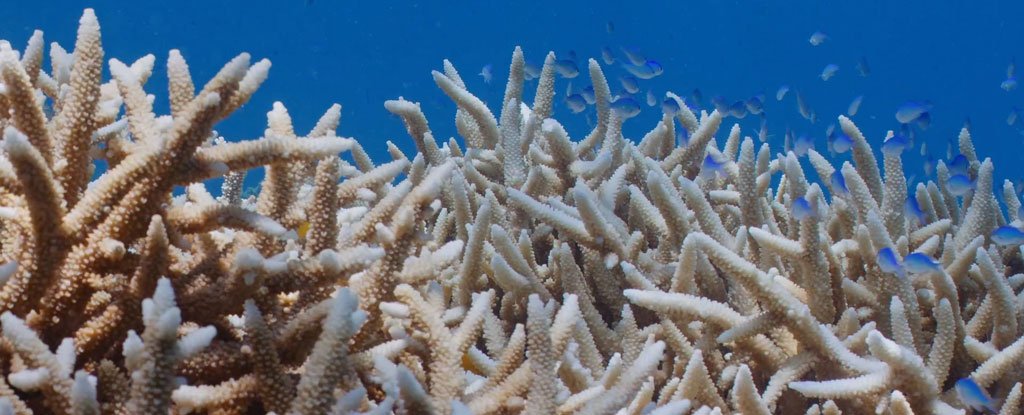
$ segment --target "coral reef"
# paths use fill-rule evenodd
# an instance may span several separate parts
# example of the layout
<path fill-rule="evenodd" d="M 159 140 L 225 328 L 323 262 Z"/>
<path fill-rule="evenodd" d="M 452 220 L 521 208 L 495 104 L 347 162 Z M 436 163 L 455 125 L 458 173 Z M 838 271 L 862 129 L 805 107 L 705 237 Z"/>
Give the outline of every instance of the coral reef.
<path fill-rule="evenodd" d="M 418 151 L 412 158 L 391 145 L 392 162 L 374 164 L 356 140 L 336 136 L 341 107 L 332 106 L 306 136 L 297 135 L 284 105 L 274 104 L 262 139 L 230 142 L 216 136 L 213 126 L 247 101 L 267 75 L 270 65 L 241 53 L 196 92 L 185 59 L 175 50 L 167 58 L 171 115 L 157 116 L 143 87 L 156 64 L 152 54 L 130 64 L 109 60 L 110 81 L 101 80 L 104 57 L 97 18 L 86 9 L 72 54 L 52 43 L 49 71 L 43 70 L 43 35 L 36 31 L 22 52 L 0 43 L 0 123 L 4 128 L 0 161 L 0 312 L 0 413 L 111 414 L 585 413 L 589 414 L 966 413 L 953 385 L 965 378 L 996 397 L 991 407 L 1005 414 L 1021 414 L 1024 307 L 1024 264 L 1019 246 L 993 243 L 992 233 L 1001 225 L 1021 225 L 1014 186 L 1003 184 L 1004 215 L 994 192 L 993 164 L 976 156 L 967 129 L 958 142 L 976 188 L 960 197 L 945 185 L 951 169 L 940 162 L 937 180 L 907 188 L 898 146 L 885 146 L 881 170 L 869 143 L 850 119 L 839 117 L 842 130 L 853 139 L 853 162 L 837 167 L 812 149 L 806 173 L 794 153 L 773 154 L 733 126 L 721 147 L 715 138 L 725 118 L 717 112 L 695 114 L 682 103 L 637 143 L 624 137 L 601 67 L 591 59 L 588 69 L 596 94 L 597 127 L 576 142 L 552 116 L 555 57 L 547 55 L 532 106 L 523 102 L 524 59 L 517 48 L 498 118 L 468 90 L 450 62 L 432 78 L 459 107 L 454 121 L 466 147 L 451 139 L 438 144 L 418 104 L 401 99 L 384 104 L 405 123 Z M 244 171 L 267 167 L 257 196 L 242 197 Z M 222 195 L 212 196 L 203 181 L 224 175 Z M 692 136 L 685 147 L 674 142 L 680 127 Z"/>

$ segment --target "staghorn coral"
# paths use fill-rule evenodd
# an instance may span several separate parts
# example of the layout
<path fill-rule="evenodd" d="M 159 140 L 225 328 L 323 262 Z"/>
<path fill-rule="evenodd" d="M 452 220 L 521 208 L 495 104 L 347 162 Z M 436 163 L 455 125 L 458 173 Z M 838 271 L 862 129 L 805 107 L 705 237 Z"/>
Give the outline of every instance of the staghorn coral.
<path fill-rule="evenodd" d="M 715 139 L 724 117 L 718 112 L 695 114 L 682 103 L 675 117 L 666 115 L 638 144 L 621 136 L 623 117 L 609 108 L 610 92 L 598 63 L 589 61 L 599 119 L 595 129 L 576 142 L 552 116 L 555 55 L 548 54 L 532 106 L 523 102 L 523 55 L 516 48 L 499 117 L 466 89 L 455 67 L 446 61 L 433 80 L 458 106 L 455 124 L 468 147 L 436 140 L 418 104 L 399 98 L 384 107 L 403 119 L 417 149 L 412 159 L 391 146 L 392 161 L 376 165 L 354 139 L 336 137 L 341 107 L 332 106 L 308 134 L 299 136 L 280 102 L 270 110 L 265 138 L 232 143 L 215 136 L 213 125 L 246 102 L 267 75 L 270 63 L 239 54 L 197 92 L 185 59 L 175 50 L 167 58 L 171 115 L 157 116 L 143 87 L 156 61 L 150 54 L 130 65 L 110 59 L 111 80 L 103 82 L 99 23 L 91 10 L 85 10 L 73 54 L 51 45 L 52 72 L 42 71 L 43 35 L 37 31 L 21 53 L 0 42 L 0 123 L 4 129 L 0 162 L 0 327 L 0 413 L 115 414 L 217 413 L 340 414 L 593 413 L 598 414 L 965 413 L 952 385 L 966 376 L 1002 400 L 1001 414 L 1020 414 L 1024 312 L 1024 263 L 1019 247 L 995 245 L 989 236 L 1000 223 L 1022 226 L 1014 208 L 1006 219 L 995 197 L 992 162 L 978 159 L 966 129 L 959 140 L 978 187 L 967 197 L 954 197 L 941 178 L 907 191 L 899 151 L 884 151 L 881 170 L 865 136 L 844 116 L 839 125 L 853 140 L 853 163 L 837 167 L 812 149 L 807 173 L 793 153 L 775 155 L 732 127 L 721 149 Z M 240 194 L 245 170 L 261 166 L 267 169 L 257 197 Z M 913 252 L 938 259 L 932 266 L 892 267 L 885 254 L 901 260 Z M 225 175 L 223 195 L 214 198 L 203 182 Z M 903 213 L 909 197 L 923 208 L 922 219 Z M 701 167 L 708 155 L 727 162 L 720 172 Z M 1010 183 L 1002 191 L 1007 207 L 1021 206 Z M 674 145 L 678 127 L 692 134 L 689 146 Z M 94 179 L 93 168 L 102 159 L 109 167 Z M 351 163 L 337 156 L 351 150 Z"/>

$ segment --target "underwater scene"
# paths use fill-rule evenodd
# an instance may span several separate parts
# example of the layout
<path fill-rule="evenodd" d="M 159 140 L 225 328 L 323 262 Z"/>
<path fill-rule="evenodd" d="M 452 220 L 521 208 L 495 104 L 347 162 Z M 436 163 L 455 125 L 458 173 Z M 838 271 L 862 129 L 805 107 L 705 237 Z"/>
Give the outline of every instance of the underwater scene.
<path fill-rule="evenodd" d="M 1007 1 L 766 0 L 497 2 L 464 0 L 349 2 L 337 0 L 121 2 L 8 3 L 0 22 L 0 415 L 371 414 L 587 414 L 632 415 L 746 414 L 1023 414 L 1024 401 L 1024 88 L 1018 88 L 1017 56 L 1024 66 L 1024 3 Z"/>

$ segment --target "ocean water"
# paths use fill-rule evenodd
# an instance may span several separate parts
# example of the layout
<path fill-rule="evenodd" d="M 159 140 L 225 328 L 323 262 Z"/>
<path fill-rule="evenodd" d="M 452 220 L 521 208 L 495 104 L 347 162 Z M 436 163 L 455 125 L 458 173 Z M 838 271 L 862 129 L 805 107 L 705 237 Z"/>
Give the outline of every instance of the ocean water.
<path fill-rule="evenodd" d="M 572 81 L 559 77 L 555 115 L 577 140 L 588 131 L 587 116 L 593 109 L 574 115 L 563 101 L 570 81 L 575 92 L 587 85 L 586 58 L 600 58 L 603 46 L 614 51 L 616 63 L 604 66 L 614 93 L 618 93 L 625 47 L 663 65 L 663 75 L 639 82 L 641 114 L 625 123 L 625 135 L 637 140 L 659 120 L 661 107 L 645 105 L 648 89 L 661 100 L 666 90 L 688 97 L 698 88 L 703 94 L 702 108 L 710 108 L 714 95 L 731 102 L 765 94 L 765 116 L 773 149 L 781 149 L 786 131 L 813 137 L 816 149 L 827 152 L 826 130 L 857 95 L 865 96 L 855 120 L 874 145 L 880 145 L 887 130 L 901 130 L 894 114 L 902 102 L 930 101 L 932 124 L 925 130 L 914 124 L 904 133 L 913 134 L 915 146 L 904 156 L 907 175 L 917 181 L 925 179 L 924 160 L 948 158 L 947 149 L 968 118 L 979 155 L 993 158 L 998 180 L 1024 178 L 1023 124 L 1008 125 L 1007 116 L 1015 106 L 1024 106 L 1024 88 L 1007 91 L 1000 88 L 1010 62 L 1019 57 L 1024 65 L 1024 3 L 1013 1 L 728 1 L 720 0 L 635 3 L 619 1 L 504 2 L 462 0 L 439 2 L 298 0 L 273 2 L 253 1 L 108 1 L 8 4 L 0 15 L 0 36 L 21 46 L 34 29 L 43 29 L 47 42 L 57 41 L 70 50 L 82 8 L 94 7 L 100 20 L 107 57 L 130 61 L 151 52 L 157 56 L 157 70 L 146 89 L 157 96 L 156 110 L 167 113 L 164 65 L 168 49 L 181 49 L 199 85 L 242 50 L 273 62 L 270 77 L 249 104 L 216 127 L 229 140 L 258 138 L 262 134 L 272 101 L 286 104 L 301 134 L 333 103 L 343 104 L 340 135 L 357 137 L 376 161 L 388 160 L 385 143 L 389 139 L 411 154 L 413 147 L 400 120 L 383 110 L 383 101 L 401 96 L 421 103 L 438 139 L 455 136 L 453 103 L 434 85 L 429 71 L 442 69 L 442 59 L 451 59 L 470 88 L 497 112 L 512 49 L 522 45 L 529 63 L 539 66 L 548 50 L 565 59 L 574 55 L 582 73 Z M 723 129 L 738 121 L 745 135 L 757 136 L 762 118 L 750 114 L 742 119 L 729 118 Z M 798 89 L 819 118 L 814 124 L 798 115 L 795 99 Z M 478 73 L 484 65 L 493 64 L 494 79 L 488 85 Z M 871 74 L 862 77 L 854 67 L 862 56 L 870 64 Z M 818 76 L 828 63 L 840 69 L 828 82 Z M 785 83 L 793 88 L 782 102 L 774 100 L 777 88 Z M 829 36 L 822 45 L 812 46 L 808 39 L 818 30 Z M 920 156 L 920 144 L 927 142 L 925 156 Z M 247 180 L 258 184 L 258 173 Z"/>

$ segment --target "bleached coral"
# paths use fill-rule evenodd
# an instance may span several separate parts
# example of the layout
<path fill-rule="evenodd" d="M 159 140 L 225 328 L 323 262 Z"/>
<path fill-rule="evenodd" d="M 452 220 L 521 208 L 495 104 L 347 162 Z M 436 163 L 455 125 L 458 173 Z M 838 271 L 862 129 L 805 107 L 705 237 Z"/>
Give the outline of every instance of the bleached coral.
<path fill-rule="evenodd" d="M 995 245 L 990 235 L 998 225 L 1022 226 L 1015 209 L 1005 218 L 993 193 L 993 163 L 978 159 L 966 129 L 959 145 L 978 184 L 972 194 L 957 198 L 946 188 L 947 168 L 939 164 L 939 180 L 907 190 L 899 152 L 886 151 L 881 170 L 867 139 L 850 119 L 840 116 L 839 125 L 853 140 L 853 162 L 838 167 L 812 149 L 807 173 L 794 153 L 774 155 L 732 126 L 721 148 L 716 141 L 723 114 L 690 111 L 682 101 L 675 117 L 667 115 L 637 144 L 625 138 L 600 65 L 589 61 L 598 117 L 595 129 L 576 142 L 552 115 L 556 56 L 548 54 L 532 106 L 524 102 L 523 51 L 515 49 L 499 116 L 471 93 L 450 61 L 432 79 L 458 106 L 455 124 L 467 147 L 452 139 L 438 142 L 418 104 L 401 98 L 384 106 L 402 118 L 417 149 L 411 158 L 391 145 L 392 161 L 375 165 L 356 140 L 337 137 L 341 106 L 332 106 L 307 135 L 297 134 L 284 104 L 274 103 L 263 139 L 233 142 L 214 137 L 213 126 L 247 101 L 268 74 L 270 63 L 239 54 L 196 93 L 186 60 L 177 50 L 168 54 L 170 116 L 157 116 L 143 87 L 156 61 L 151 54 L 130 65 L 110 59 L 111 81 L 101 80 L 103 54 L 97 18 L 86 9 L 73 53 L 51 46 L 52 71 L 43 71 L 43 33 L 37 31 L 21 54 L 0 44 L 0 124 L 4 129 L 0 167 L 0 325 L 0 413 L 116 414 L 217 413 L 571 413 L 624 414 L 751 413 L 963 413 L 952 384 L 967 377 L 997 398 L 1003 414 L 1020 413 L 1024 316 L 1024 258 L 1018 247 Z M 267 170 L 256 198 L 242 197 L 244 170 L 262 166 Z M 932 266 L 899 266 L 911 253 L 935 258 Z M 225 175 L 223 194 L 215 198 L 202 182 Z M 708 155 L 725 162 L 718 173 L 700 171 Z M 922 207 L 923 220 L 903 213 L 909 197 Z M 1006 206 L 1021 206 L 1011 184 L 1001 190 Z M 675 146 L 674 130 L 690 132 L 690 145 Z M 99 159 L 109 167 L 90 182 Z"/>

